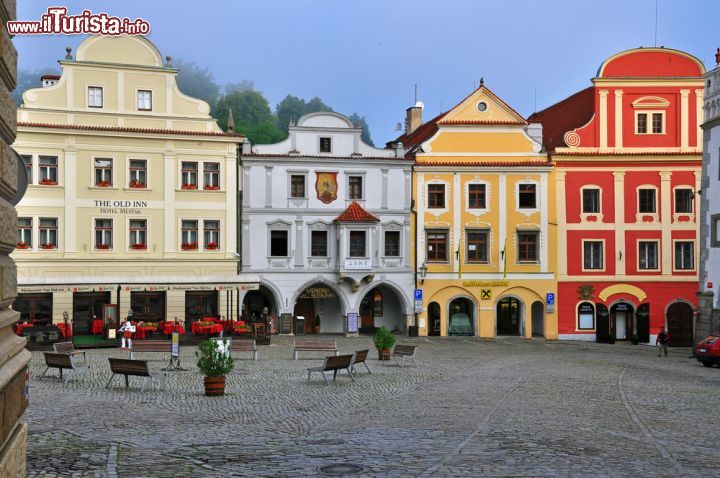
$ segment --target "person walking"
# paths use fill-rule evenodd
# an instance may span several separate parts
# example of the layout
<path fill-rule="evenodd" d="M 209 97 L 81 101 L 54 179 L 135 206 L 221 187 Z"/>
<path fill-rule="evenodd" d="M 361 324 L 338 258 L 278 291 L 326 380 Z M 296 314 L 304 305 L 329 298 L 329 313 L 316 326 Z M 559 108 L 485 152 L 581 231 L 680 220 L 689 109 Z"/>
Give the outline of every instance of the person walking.
<path fill-rule="evenodd" d="M 656 341 L 656 346 L 659 346 L 658 351 L 658 357 L 661 357 L 661 354 L 664 350 L 664 356 L 667 357 L 668 353 L 668 345 L 670 337 L 669 332 L 666 331 L 665 327 L 660 327 L 660 331 L 657 336 Z"/>
<path fill-rule="evenodd" d="M 119 331 L 121 334 L 121 349 L 125 350 L 126 349 L 132 349 L 132 340 L 133 334 L 136 330 L 136 327 L 132 325 L 131 321 L 129 319 L 120 327 Z M 127 342 L 127 348 L 126 345 L 126 340 Z"/>

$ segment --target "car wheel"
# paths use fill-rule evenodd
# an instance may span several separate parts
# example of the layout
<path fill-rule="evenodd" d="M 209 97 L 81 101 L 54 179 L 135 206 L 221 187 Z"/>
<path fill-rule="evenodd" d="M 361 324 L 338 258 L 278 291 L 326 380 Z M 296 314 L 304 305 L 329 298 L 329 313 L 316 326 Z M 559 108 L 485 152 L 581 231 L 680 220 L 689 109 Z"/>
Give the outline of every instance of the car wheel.
<path fill-rule="evenodd" d="M 704 360 L 700 362 L 703 364 L 702 365 L 706 367 L 712 367 L 713 363 L 712 361 Z"/>

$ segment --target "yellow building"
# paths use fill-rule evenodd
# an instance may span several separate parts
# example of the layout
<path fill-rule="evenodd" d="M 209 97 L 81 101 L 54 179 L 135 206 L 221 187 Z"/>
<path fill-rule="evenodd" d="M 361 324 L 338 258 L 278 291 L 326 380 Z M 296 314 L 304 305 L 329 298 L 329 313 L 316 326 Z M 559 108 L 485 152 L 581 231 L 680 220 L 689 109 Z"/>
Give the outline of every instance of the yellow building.
<path fill-rule="evenodd" d="M 206 102 L 186 96 L 177 88 L 177 71 L 146 38 L 138 37 L 89 37 L 78 48 L 76 58 L 69 53 L 60 63 L 62 76 L 43 78 L 43 87 L 26 91 L 18 115 L 18 135 L 14 146 L 26 163 L 31 185 L 18 207 L 18 246 L 13 256 L 18 268 L 19 295 L 13 307 L 22 313 L 21 321 L 33 324 L 61 323 L 66 311 L 77 335 L 100 335 L 132 309 L 134 319 L 152 322 L 178 319 L 181 323 L 207 316 L 234 315 L 247 287 L 245 278 L 238 275 L 237 237 L 238 147 L 244 137 L 219 130 Z M 103 320 L 102 327 L 93 320 Z"/>
<path fill-rule="evenodd" d="M 557 319 L 554 311 L 556 244 L 555 202 L 551 164 L 541 151 L 542 130 L 540 125 L 529 123 L 482 84 L 478 89 L 449 111 L 424 124 L 421 120 L 422 104 L 408 109 L 407 133 L 398 139 L 415 156 L 413 229 L 418 285 L 422 292 L 422 308 L 417 321 L 420 335 L 457 335 L 464 334 L 492 337 L 503 335 L 543 336 L 549 339 L 557 339 Z"/>

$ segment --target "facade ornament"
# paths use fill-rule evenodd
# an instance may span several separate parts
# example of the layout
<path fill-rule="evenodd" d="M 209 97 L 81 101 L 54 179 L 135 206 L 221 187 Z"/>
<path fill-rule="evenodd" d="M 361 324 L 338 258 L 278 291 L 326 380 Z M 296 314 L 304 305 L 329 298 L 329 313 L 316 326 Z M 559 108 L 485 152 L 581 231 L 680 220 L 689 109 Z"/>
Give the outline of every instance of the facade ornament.
<path fill-rule="evenodd" d="M 66 52 L 65 60 L 73 60 L 72 52 L 72 48 L 68 46 L 68 47 L 65 48 Z"/>

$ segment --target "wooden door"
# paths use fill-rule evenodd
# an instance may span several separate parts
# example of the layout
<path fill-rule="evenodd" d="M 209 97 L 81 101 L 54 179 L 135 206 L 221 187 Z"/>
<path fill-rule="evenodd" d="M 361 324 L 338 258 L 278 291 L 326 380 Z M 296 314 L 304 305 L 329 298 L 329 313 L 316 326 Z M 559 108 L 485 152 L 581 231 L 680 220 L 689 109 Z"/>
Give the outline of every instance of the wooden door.
<path fill-rule="evenodd" d="M 688 347 L 693 345 L 693 310 L 691 306 L 682 302 L 678 302 L 671 305 L 667 311 L 667 326 L 670 337 L 669 346 L 684 347 Z"/>
<path fill-rule="evenodd" d="M 314 300 L 312 299 L 300 299 L 295 303 L 294 313 L 294 317 L 301 316 L 305 317 L 305 334 L 310 334 L 314 333 L 314 321 L 315 317 Z"/>
<path fill-rule="evenodd" d="M 362 328 L 374 328 L 374 318 L 372 306 L 371 301 L 371 294 L 367 294 L 363 299 L 361 303 L 360 309 L 361 325 Z"/>

